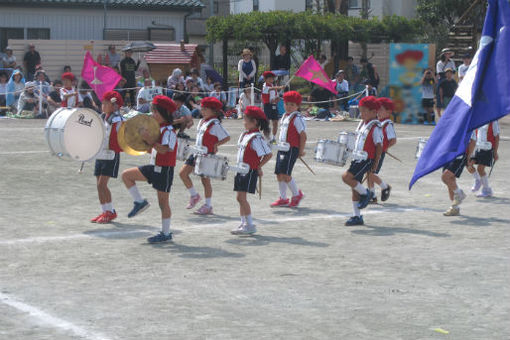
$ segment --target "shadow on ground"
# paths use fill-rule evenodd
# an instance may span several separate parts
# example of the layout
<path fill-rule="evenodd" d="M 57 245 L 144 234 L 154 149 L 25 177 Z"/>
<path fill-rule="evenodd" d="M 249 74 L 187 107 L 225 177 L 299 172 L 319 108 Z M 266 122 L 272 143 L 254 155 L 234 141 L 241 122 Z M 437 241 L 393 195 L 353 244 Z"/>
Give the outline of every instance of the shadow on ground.
<path fill-rule="evenodd" d="M 239 253 L 235 253 L 227 251 L 223 249 L 210 247 L 190 246 L 182 244 L 177 243 L 171 242 L 152 244 L 146 243 L 141 246 L 150 246 L 156 249 L 167 250 L 174 254 L 176 254 L 182 258 L 204 259 L 223 258 L 240 258 L 245 256 L 245 254 Z"/>
<path fill-rule="evenodd" d="M 427 236 L 432 237 L 450 237 L 451 235 L 447 233 L 441 233 L 423 230 L 400 227 L 389 227 L 375 226 L 365 225 L 366 229 L 361 229 L 353 230 L 352 233 L 355 234 L 369 236 L 392 236 L 398 234 L 411 234 Z"/>
<path fill-rule="evenodd" d="M 235 238 L 225 241 L 227 243 L 244 246 L 263 246 L 267 245 L 271 243 L 283 243 L 295 245 L 317 247 L 329 247 L 329 244 L 320 242 L 314 242 L 308 241 L 300 237 L 279 237 L 273 236 L 255 235 L 251 235 L 253 236 Z"/>

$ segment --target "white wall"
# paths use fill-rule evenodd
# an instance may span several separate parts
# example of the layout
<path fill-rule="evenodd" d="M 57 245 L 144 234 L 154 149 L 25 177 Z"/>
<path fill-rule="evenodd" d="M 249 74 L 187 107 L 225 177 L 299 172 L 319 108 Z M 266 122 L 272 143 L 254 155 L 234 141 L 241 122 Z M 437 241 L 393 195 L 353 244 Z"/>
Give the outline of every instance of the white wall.
<path fill-rule="evenodd" d="M 403 16 L 408 18 L 412 18 L 416 17 L 416 12 L 417 0 L 371 0 L 370 15 L 381 18 L 385 16 L 390 16 L 394 14 L 396 15 Z M 359 10 L 349 10 L 349 16 L 360 16 Z"/>
<path fill-rule="evenodd" d="M 278 10 L 288 10 L 296 12 L 300 12 L 305 10 L 305 0 L 259 0 L 259 11 L 264 12 Z M 230 3 L 231 14 L 235 14 L 251 12 L 253 11 L 253 0 L 231 0 Z"/>

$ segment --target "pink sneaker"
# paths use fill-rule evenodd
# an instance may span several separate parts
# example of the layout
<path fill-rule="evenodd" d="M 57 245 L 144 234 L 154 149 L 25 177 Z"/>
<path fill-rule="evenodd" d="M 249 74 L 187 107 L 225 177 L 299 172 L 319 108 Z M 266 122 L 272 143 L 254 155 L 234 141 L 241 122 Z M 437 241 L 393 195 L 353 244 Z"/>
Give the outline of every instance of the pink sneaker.
<path fill-rule="evenodd" d="M 304 197 L 304 195 L 300 189 L 299 191 L 299 195 L 295 196 L 293 196 L 289 205 L 289 207 L 293 208 L 294 207 L 298 207 L 298 206 L 300 202 Z"/>
<path fill-rule="evenodd" d="M 289 204 L 289 199 L 284 199 L 280 197 L 279 199 L 278 199 L 274 202 L 270 204 L 270 207 L 279 207 L 288 206 Z"/>
<path fill-rule="evenodd" d="M 190 199 L 189 203 L 186 207 L 186 209 L 190 209 L 194 208 L 197 203 L 201 200 L 201 198 L 199 194 L 197 194 L 195 195 L 190 197 Z"/>
<path fill-rule="evenodd" d="M 194 214 L 199 215 L 209 215 L 213 214 L 213 208 L 208 206 L 204 204 L 198 210 L 194 212 Z"/>

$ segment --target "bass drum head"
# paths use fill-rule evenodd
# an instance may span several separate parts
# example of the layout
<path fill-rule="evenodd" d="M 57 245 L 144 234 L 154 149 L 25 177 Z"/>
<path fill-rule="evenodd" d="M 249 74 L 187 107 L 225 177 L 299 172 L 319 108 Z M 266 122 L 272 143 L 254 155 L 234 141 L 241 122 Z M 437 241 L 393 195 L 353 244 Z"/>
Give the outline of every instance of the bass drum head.
<path fill-rule="evenodd" d="M 70 157 L 75 160 L 84 162 L 92 159 L 101 151 L 105 136 L 105 127 L 102 119 L 96 112 L 90 109 L 82 108 L 75 109 L 69 109 L 74 111 L 67 120 L 64 129 L 64 141 L 65 147 Z"/>

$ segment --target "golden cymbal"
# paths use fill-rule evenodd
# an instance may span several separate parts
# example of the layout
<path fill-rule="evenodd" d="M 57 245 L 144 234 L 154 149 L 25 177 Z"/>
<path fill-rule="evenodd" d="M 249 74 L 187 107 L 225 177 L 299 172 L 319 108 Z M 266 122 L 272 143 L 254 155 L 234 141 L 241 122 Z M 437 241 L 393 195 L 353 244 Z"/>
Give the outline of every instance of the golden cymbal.
<path fill-rule="evenodd" d="M 138 115 L 124 122 L 123 125 L 125 125 L 124 136 L 124 140 L 127 145 L 132 149 L 136 151 L 142 152 L 146 152 L 151 146 L 145 142 L 142 137 L 142 132 L 147 131 L 150 137 L 149 140 L 153 143 L 159 140 L 160 134 L 160 128 L 158 123 L 152 116 L 144 115 Z"/>
<path fill-rule="evenodd" d="M 146 151 L 143 152 L 132 149 L 125 141 L 125 124 L 121 124 L 121 126 L 118 133 L 117 138 L 119 146 L 122 148 L 123 152 L 127 153 L 127 154 L 135 156 L 142 155 L 146 153 Z"/>

